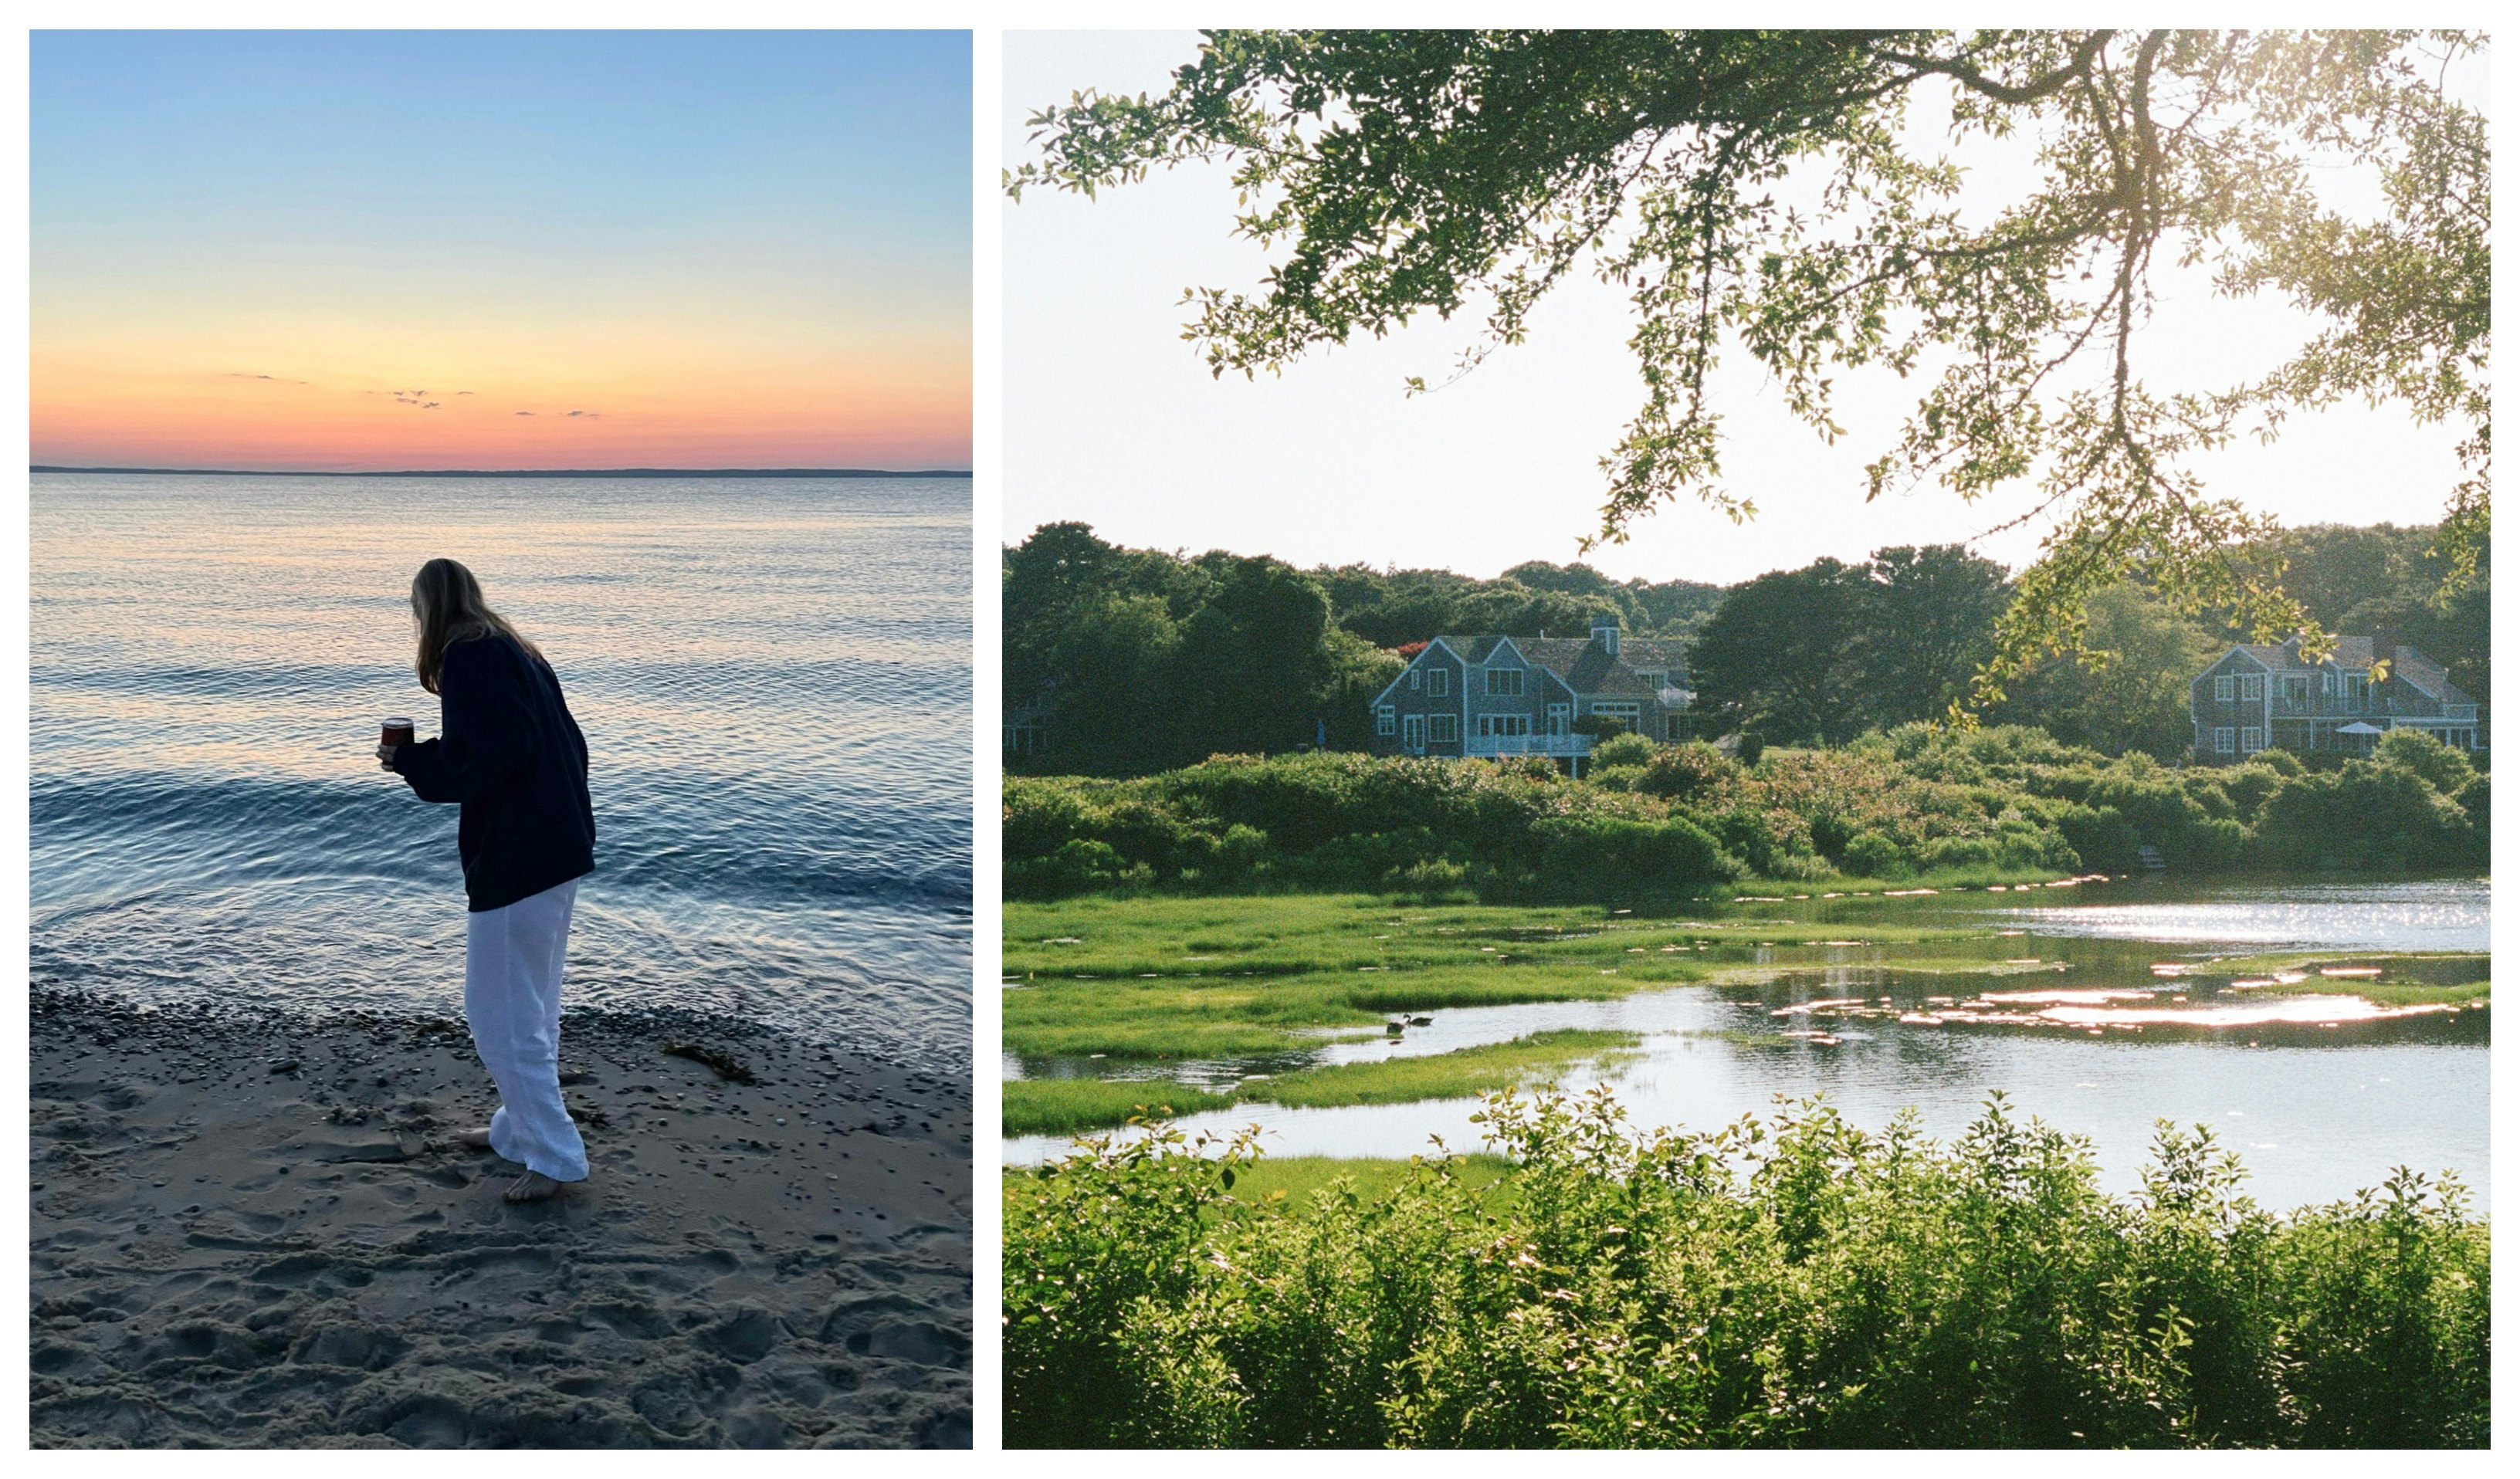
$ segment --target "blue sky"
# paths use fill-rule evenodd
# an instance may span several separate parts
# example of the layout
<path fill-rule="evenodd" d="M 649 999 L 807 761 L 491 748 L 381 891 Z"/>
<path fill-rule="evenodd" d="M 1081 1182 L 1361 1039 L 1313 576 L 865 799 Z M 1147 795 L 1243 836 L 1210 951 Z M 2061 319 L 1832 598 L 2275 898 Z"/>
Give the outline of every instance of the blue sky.
<path fill-rule="evenodd" d="M 90 444 L 125 416 L 136 425 L 185 420 L 161 402 L 186 376 L 257 375 L 360 388 L 483 378 L 553 350 L 567 400 L 605 389 L 645 404 L 652 432 L 678 393 L 698 394 L 722 453 L 742 450 L 743 417 L 700 385 L 663 385 L 679 351 L 696 383 L 748 363 L 828 381 L 832 396 L 857 403 L 958 376 L 959 440 L 968 447 L 970 237 L 970 50 L 967 32 L 36 32 L 31 44 L 32 204 L 38 446 L 52 427 Z M 795 451 L 816 439 L 807 427 L 785 426 L 771 439 Z M 388 432 L 380 457 L 427 453 Z M 748 405 L 781 398 L 753 386 Z"/>

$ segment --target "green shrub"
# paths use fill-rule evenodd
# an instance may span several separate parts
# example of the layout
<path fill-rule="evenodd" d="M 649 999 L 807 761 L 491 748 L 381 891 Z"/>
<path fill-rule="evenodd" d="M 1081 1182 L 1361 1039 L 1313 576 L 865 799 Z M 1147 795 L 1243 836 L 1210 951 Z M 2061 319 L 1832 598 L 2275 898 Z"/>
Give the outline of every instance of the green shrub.
<path fill-rule="evenodd" d="M 2162 1129 L 2138 1195 L 2108 1195 L 2083 1141 L 2016 1117 L 1999 1095 L 1956 1143 L 1925 1141 L 1911 1114 L 1870 1135 L 1812 1101 L 1713 1133 L 1632 1132 L 1606 1089 L 1582 1098 L 1493 1096 L 1477 1119 L 1514 1170 L 1493 1184 L 1445 1159 L 1417 1162 L 1395 1187 L 1370 1195 L 1345 1179 L 1294 1201 L 1234 1194 L 1257 1154 L 1253 1139 L 1194 1148 L 1169 1129 L 1137 1143 L 1091 1140 L 1067 1159 L 1008 1182 L 1005 1231 L 1005 1421 L 1009 1446 L 2103 1448 L 2107 1447 L 2480 1447 L 2489 1439 L 2490 1241 L 2457 1186 L 2406 1175 L 2350 1201 L 2276 1217 L 2240 1194 L 2241 1170 L 2205 1130 Z"/>
<path fill-rule="evenodd" d="M 1652 740 L 1638 734 L 1620 733 L 1599 740 L 1593 746 L 1592 759 L 1596 766 L 1632 766 L 1642 768 L 1653 760 L 1661 747 Z"/>
<path fill-rule="evenodd" d="M 1711 744 L 1701 740 L 1659 747 L 1648 761 L 1634 788 L 1687 805 L 1702 801 L 1737 780 L 1741 767 Z"/>
<path fill-rule="evenodd" d="M 2253 763 L 2264 766 L 2282 778 L 2288 779 L 2300 776 L 2305 773 L 2306 767 L 2301 758 L 2288 749 L 2272 748 L 2260 751 L 2255 757 Z"/>
<path fill-rule="evenodd" d="M 2479 774 L 2456 792 L 2453 798 L 2460 806 L 2480 838 L 2486 834 L 2491 822 L 2490 776 Z"/>
<path fill-rule="evenodd" d="M 2312 773 L 2288 783 L 2269 799 L 2252 845 L 2258 861 L 2271 868 L 2339 867 L 2361 869 L 2414 870 L 2483 865 L 2486 837 L 2459 803 L 2443 795 L 2411 769 L 2356 758 L 2332 773 Z"/>
<path fill-rule="evenodd" d="M 2465 753 L 2450 747 L 2425 731 L 2395 728 L 2374 742 L 2373 757 L 2378 763 L 2412 773 L 2422 779 L 2444 795 L 2453 795 L 2477 775 Z"/>
<path fill-rule="evenodd" d="M 1914 860 L 1894 840 L 1878 831 L 1867 831 L 1854 836 L 1845 846 L 1841 866 L 1852 875 L 1884 878 L 1904 877 L 1914 872 Z"/>
<path fill-rule="evenodd" d="M 1006 886 L 1011 893 L 1026 897 L 1056 897 L 1071 893 L 1118 886 L 1128 872 L 1115 848 L 1099 840 L 1077 838 L 1061 844 L 1050 857 L 1012 862 L 1006 869 Z"/>
<path fill-rule="evenodd" d="M 1684 819 L 1657 821 L 1595 816 L 1545 818 L 1534 827 L 1543 843 L 1542 873 L 1551 890 L 1584 897 L 1622 896 L 1695 888 L 1735 877 L 1740 870 L 1706 830 Z"/>
<path fill-rule="evenodd" d="M 1749 767 L 1702 743 L 1660 745 L 1634 735 L 1601 741 L 1585 783 L 1567 782 L 1547 760 L 1474 761 L 1332 753 L 1216 757 L 1200 765 L 1131 781 L 1013 777 L 1005 783 L 1003 812 L 1008 888 L 1022 896 L 1157 883 L 1212 889 L 1401 887 L 1421 867 L 1430 887 L 1475 887 L 1496 898 L 1565 897 L 1577 887 L 1635 887 L 1641 880 L 1569 854 L 1564 837 L 1593 829 L 1630 852 L 1667 824 L 1711 841 L 1719 858 L 1703 857 L 1694 840 L 1661 844 L 1650 876 L 1657 886 L 1685 887 L 1747 872 L 1772 880 L 1808 880 L 1837 871 L 1884 876 L 1928 870 L 2132 872 L 2148 846 L 2175 870 L 2480 867 L 2488 853 L 2490 789 L 2465 757 L 2413 731 L 2392 735 L 2378 759 L 2322 756 L 2311 767 L 2271 749 L 2238 766 L 2169 768 L 2141 753 L 2109 758 L 2016 725 L 1968 732 L 1912 724 L 1832 749 L 1776 749 Z"/>

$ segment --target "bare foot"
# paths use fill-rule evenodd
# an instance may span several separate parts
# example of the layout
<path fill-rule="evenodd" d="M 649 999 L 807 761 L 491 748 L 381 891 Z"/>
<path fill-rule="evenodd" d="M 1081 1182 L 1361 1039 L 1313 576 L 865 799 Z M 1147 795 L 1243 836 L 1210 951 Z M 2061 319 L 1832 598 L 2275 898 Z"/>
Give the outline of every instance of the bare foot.
<path fill-rule="evenodd" d="M 503 1193 L 503 1199 L 511 1203 L 525 1203 L 550 1199 L 559 1193 L 563 1185 L 538 1172 L 527 1171 L 514 1182 Z"/>
<path fill-rule="evenodd" d="M 490 1131 L 485 1127 L 462 1131 L 457 1137 L 457 1143 L 465 1148 L 479 1151 L 490 1150 Z"/>

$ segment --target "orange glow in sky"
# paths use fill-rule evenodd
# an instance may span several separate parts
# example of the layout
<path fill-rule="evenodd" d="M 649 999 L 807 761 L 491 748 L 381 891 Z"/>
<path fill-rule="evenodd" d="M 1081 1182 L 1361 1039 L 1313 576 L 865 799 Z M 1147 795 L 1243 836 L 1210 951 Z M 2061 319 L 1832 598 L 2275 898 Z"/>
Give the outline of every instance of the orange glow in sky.
<path fill-rule="evenodd" d="M 324 471 L 670 468 L 968 469 L 970 455 L 970 51 L 967 32 L 467 32 L 39 31 L 31 51 L 31 461 L 39 465 Z"/>

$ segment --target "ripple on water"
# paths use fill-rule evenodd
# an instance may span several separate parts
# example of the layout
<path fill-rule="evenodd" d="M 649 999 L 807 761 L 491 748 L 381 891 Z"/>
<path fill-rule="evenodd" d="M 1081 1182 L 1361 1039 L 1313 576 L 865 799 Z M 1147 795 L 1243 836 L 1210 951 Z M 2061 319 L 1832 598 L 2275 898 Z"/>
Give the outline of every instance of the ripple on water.
<path fill-rule="evenodd" d="M 497 605 L 548 650 L 590 740 L 600 871 L 582 891 L 570 965 L 574 1001 L 736 1012 L 916 1062 L 968 1063 L 970 916 L 969 481 L 756 481 L 63 477 L 33 480 L 31 965 L 35 979 L 154 996 L 444 1011 L 460 997 L 463 911 L 450 809 L 417 804 L 370 754 L 381 716 L 408 712 L 433 732 L 435 703 L 413 683 L 405 589 L 420 561 L 443 553 L 473 566 Z"/>

